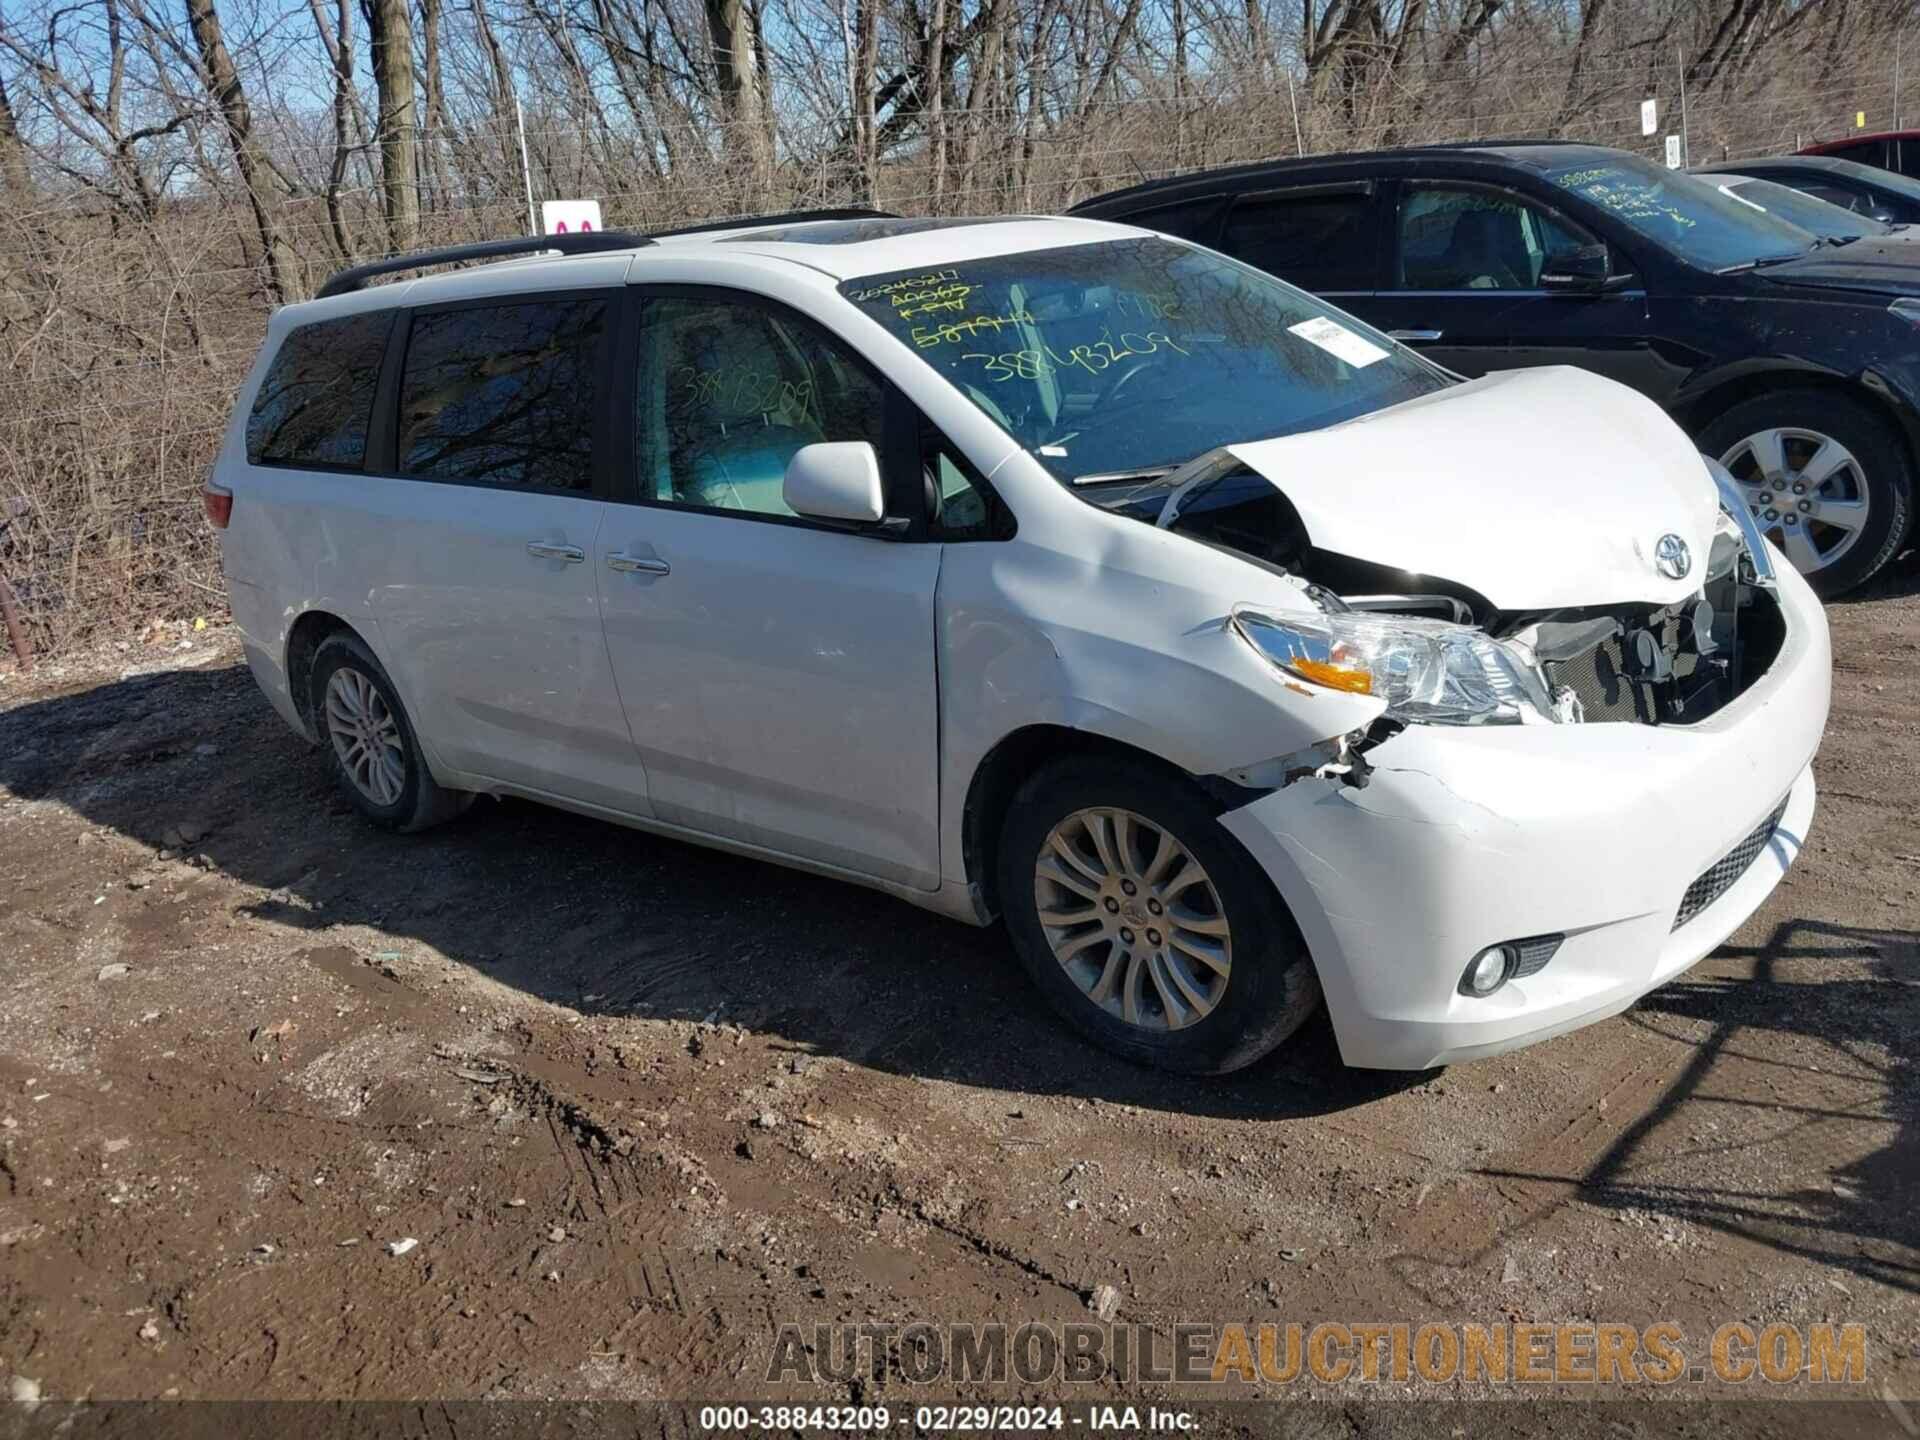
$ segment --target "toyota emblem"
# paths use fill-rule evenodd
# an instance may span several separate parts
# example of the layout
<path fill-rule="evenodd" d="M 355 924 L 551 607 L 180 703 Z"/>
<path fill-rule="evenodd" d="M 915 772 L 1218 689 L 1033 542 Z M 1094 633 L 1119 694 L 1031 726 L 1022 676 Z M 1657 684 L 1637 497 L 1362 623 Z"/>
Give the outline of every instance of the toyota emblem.
<path fill-rule="evenodd" d="M 1683 579 L 1689 573 L 1691 566 L 1691 556 L 1689 546 L 1679 535 L 1669 533 L 1660 537 L 1655 546 L 1655 567 L 1662 576 L 1676 580 Z"/>

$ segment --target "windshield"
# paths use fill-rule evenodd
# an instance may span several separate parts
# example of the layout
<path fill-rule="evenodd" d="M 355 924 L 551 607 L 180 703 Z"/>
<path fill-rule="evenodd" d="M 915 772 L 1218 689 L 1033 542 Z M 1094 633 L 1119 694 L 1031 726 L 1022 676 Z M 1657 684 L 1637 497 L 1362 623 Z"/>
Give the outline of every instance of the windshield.
<path fill-rule="evenodd" d="M 1824 171 L 1827 175 L 1855 181 L 1883 191 L 1891 192 L 1913 201 L 1920 201 L 1920 180 L 1897 172 L 1835 157 L 1820 157 L 1792 167 L 1796 177 L 1810 183 L 1821 181 Z"/>
<path fill-rule="evenodd" d="M 1738 200 L 1749 204 L 1822 238 L 1844 240 L 1892 233 L 1891 226 L 1774 182 L 1760 179 L 1723 180 L 1720 185 Z"/>
<path fill-rule="evenodd" d="M 1548 169 L 1548 175 L 1555 183 L 1588 201 L 1695 266 L 1715 271 L 1793 258 L 1805 254 L 1815 243 L 1815 235 L 1724 193 L 1714 185 L 1624 153 L 1604 160 Z"/>
<path fill-rule="evenodd" d="M 1060 479 L 1082 484 L 1169 469 L 1214 447 L 1318 428 L 1446 387 L 1449 377 L 1371 329 L 1284 283 L 1218 255 L 1160 237 L 1145 236 L 992 257 L 850 280 L 840 292 L 949 380 Z"/>

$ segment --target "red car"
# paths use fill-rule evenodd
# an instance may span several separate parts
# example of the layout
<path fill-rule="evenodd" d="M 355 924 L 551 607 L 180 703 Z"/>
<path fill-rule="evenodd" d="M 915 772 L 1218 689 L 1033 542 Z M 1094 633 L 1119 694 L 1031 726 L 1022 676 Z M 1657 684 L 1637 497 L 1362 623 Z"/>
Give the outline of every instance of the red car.
<path fill-rule="evenodd" d="M 1914 178 L 1920 178 L 1920 130 L 1908 129 L 1855 136 L 1808 146 L 1798 152 L 1803 155 L 1819 155 L 1841 158 L 1896 172 Z"/>

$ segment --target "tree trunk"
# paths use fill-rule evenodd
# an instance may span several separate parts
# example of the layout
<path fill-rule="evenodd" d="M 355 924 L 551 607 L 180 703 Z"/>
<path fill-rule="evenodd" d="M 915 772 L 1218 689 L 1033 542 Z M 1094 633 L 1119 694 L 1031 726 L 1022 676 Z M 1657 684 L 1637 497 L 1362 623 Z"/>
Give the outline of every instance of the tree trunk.
<path fill-rule="evenodd" d="M 337 33 L 333 36 L 329 51 L 335 74 L 335 90 L 333 103 L 334 147 L 330 162 L 325 200 L 330 229 L 342 261 L 351 262 L 354 246 L 346 225 L 342 202 L 342 191 L 352 151 L 351 136 L 352 108 L 355 102 L 353 74 L 352 0 L 337 0 Z M 329 36 L 317 0 L 313 0 L 315 17 L 324 40 Z"/>
<path fill-rule="evenodd" d="M 446 161 L 446 151 L 455 139 L 445 105 L 440 46 L 441 0 L 421 0 L 422 50 L 421 82 L 423 87 L 426 123 L 425 152 L 434 183 L 437 205 L 447 208 L 452 202 L 450 177 Z"/>
<path fill-rule="evenodd" d="M 270 291 L 276 305 L 298 298 L 299 270 L 298 258 L 278 222 L 276 201 L 269 191 L 270 168 L 253 135 L 250 107 L 223 35 L 214 0 L 187 0 L 188 21 L 199 51 L 209 92 L 220 108 L 236 166 L 245 187 L 266 262 Z"/>
<path fill-rule="evenodd" d="M 859 0 L 856 28 L 857 65 L 854 81 L 855 126 L 860 182 L 860 204 L 874 205 L 877 173 L 875 94 L 877 59 L 877 0 Z"/>
<path fill-rule="evenodd" d="M 19 134 L 13 109 L 5 88 L 4 78 L 0 76 L 0 186 L 12 195 L 23 196 L 31 192 L 32 182 L 26 159 L 26 151 Z"/>
<path fill-rule="evenodd" d="M 928 104 L 930 173 L 928 186 L 932 213 L 942 213 L 946 185 L 947 143 L 944 103 L 947 86 L 946 71 L 947 11 L 946 0 L 932 0 L 927 47 L 926 83 L 930 85 Z"/>
<path fill-rule="evenodd" d="M 727 128 L 726 144 L 729 151 L 749 163 L 757 179 L 769 156 L 761 134 L 763 110 L 759 53 L 752 13 L 744 0 L 704 0 L 717 88 L 724 122 Z"/>
<path fill-rule="evenodd" d="M 976 213 L 983 208 L 976 198 L 981 189 L 977 177 L 980 153 L 986 132 L 991 123 L 991 109 L 999 79 L 1011 8 L 1008 0 L 988 0 L 988 17 L 977 54 L 971 67 L 966 105 L 966 127 L 963 139 L 963 165 L 960 183 L 963 197 L 962 213 Z"/>
<path fill-rule="evenodd" d="M 418 232 L 417 143 L 411 18 L 408 0 L 370 0 L 371 48 L 373 74 L 379 99 L 379 141 L 381 156 L 383 208 L 391 249 L 402 252 L 415 246 Z"/>

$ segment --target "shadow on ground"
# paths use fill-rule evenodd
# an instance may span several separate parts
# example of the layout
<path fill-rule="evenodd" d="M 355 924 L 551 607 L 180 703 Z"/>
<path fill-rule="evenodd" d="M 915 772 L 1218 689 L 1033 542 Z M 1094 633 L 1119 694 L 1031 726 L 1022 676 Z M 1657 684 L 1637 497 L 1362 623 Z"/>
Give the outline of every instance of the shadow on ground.
<path fill-rule="evenodd" d="M 362 923 L 420 941 L 496 980 L 589 1014 L 736 1022 L 818 1053 L 893 1072 L 1016 1091 L 1075 1095 L 1163 1110 L 1270 1121 L 1341 1110 L 1393 1093 L 1427 1077 L 1343 1069 L 1323 1015 L 1271 1060 L 1226 1080 L 1187 1080 L 1132 1067 L 1083 1043 L 1046 1014 L 997 929 L 975 930 L 873 892 L 528 804 L 483 802 L 464 819 L 421 836 L 387 836 L 366 826 L 335 791 L 320 759 L 271 713 L 242 666 L 139 675 L 0 711 L 0 784 L 24 799 L 57 801 L 95 824 L 159 849 L 181 827 L 202 833 L 189 850 L 222 873 L 272 893 L 247 908 L 260 919 L 316 930 Z"/>
<path fill-rule="evenodd" d="M 1708 1025 L 1651 1110 L 1612 1141 L 1598 1160 L 1577 1176 L 1532 1174 L 1493 1169 L 1482 1172 L 1495 1180 L 1571 1183 L 1582 1201 L 1606 1208 L 1668 1214 L 1909 1292 L 1920 1293 L 1920 1211 L 1911 1200 L 1920 1158 L 1920 1084 L 1911 1063 L 1914 985 L 1920 980 L 1920 933 L 1792 919 L 1780 922 L 1759 946 L 1723 946 L 1720 956 L 1751 961 L 1751 975 L 1732 978 L 1695 974 L 1644 997 L 1630 1020 L 1674 1040 L 1676 1018 Z M 1753 1147 L 1818 1154 L 1821 1127 L 1882 1123 L 1891 1130 L 1885 1145 L 1833 1171 L 1826 1183 L 1791 1189 L 1734 1190 L 1657 1179 L 1674 1155 L 1663 1151 L 1658 1165 L 1643 1165 L 1651 1136 L 1685 1105 L 1705 1114 L 1759 1106 L 1780 1122 L 1760 1138 L 1718 1143 L 1716 1149 Z M 1743 1093 L 1729 1075 L 1751 1075 L 1754 1066 L 1772 1070 L 1780 1082 L 1766 1093 Z M 1865 978 L 1821 978 L 1815 967 L 1839 958 L 1863 965 Z M 1837 1085 L 1863 1097 L 1855 1105 L 1820 1103 Z M 1805 1037 L 1812 1045 L 1764 1043 L 1778 1036 Z"/>

